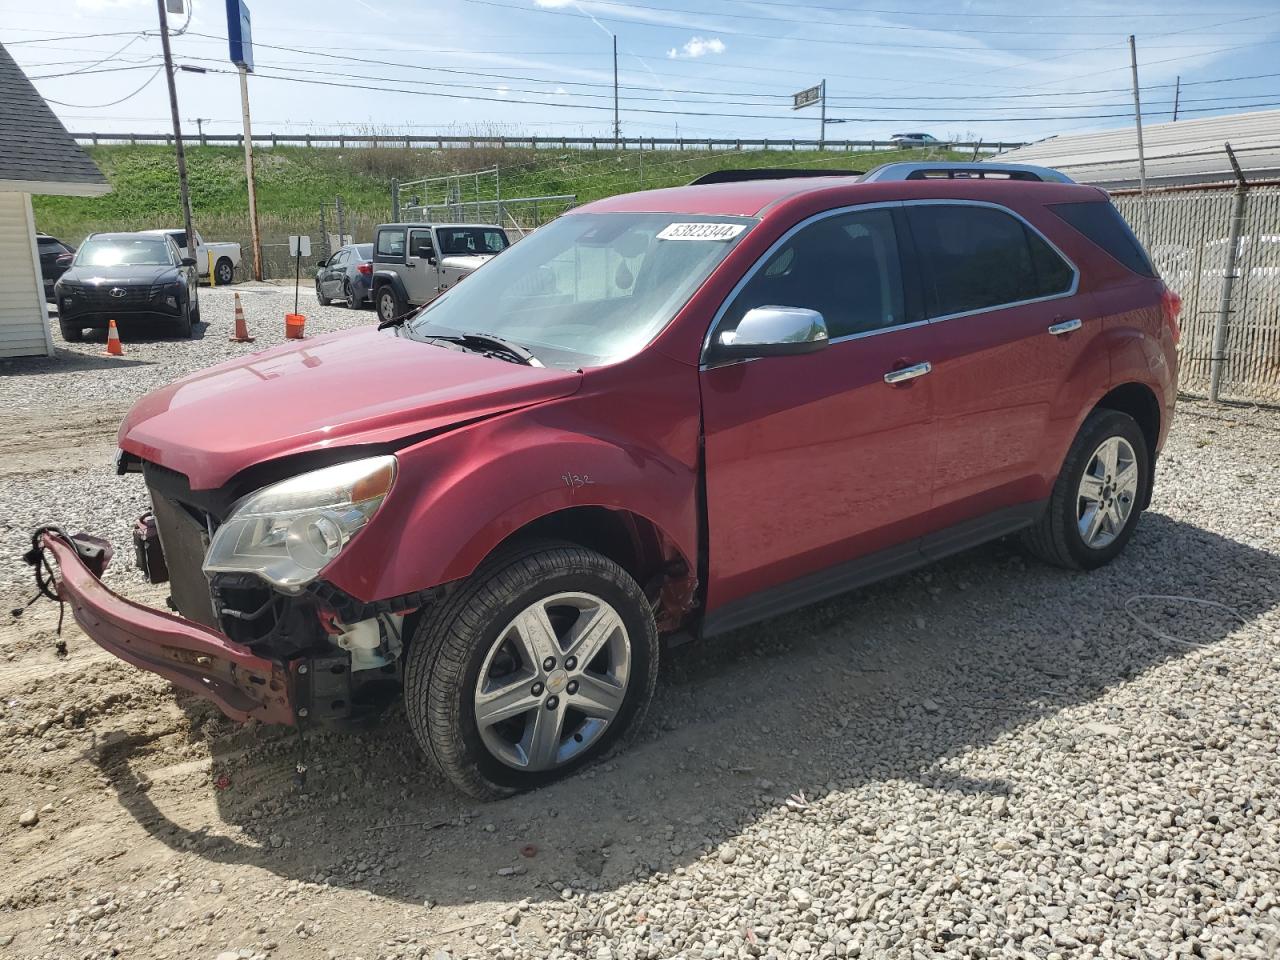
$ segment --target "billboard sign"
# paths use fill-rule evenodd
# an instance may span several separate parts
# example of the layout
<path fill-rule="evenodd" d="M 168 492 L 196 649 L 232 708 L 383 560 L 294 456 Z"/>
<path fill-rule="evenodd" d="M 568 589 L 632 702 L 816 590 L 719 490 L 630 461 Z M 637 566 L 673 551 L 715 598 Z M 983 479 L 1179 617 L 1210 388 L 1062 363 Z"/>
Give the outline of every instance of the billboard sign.
<path fill-rule="evenodd" d="M 818 103 L 821 98 L 821 84 L 819 84 L 793 94 L 793 109 L 800 109 Z"/>
<path fill-rule="evenodd" d="M 229 44 L 229 60 L 238 66 L 242 66 L 249 72 L 253 72 L 253 60 L 250 11 L 244 0 L 226 0 L 227 22 L 227 32 Z"/>

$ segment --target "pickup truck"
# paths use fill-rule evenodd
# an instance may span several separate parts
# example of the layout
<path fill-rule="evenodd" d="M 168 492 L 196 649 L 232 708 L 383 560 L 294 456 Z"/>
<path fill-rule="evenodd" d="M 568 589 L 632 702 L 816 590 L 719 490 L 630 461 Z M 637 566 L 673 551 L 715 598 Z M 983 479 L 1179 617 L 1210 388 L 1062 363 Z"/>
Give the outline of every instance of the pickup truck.
<path fill-rule="evenodd" d="M 211 261 L 217 286 L 234 283 L 234 271 L 240 265 L 242 257 L 241 244 L 234 242 L 205 242 L 197 230 L 195 251 L 188 250 L 186 232 L 182 229 L 157 229 L 142 232 L 154 234 L 160 234 L 170 237 L 178 247 L 183 257 L 193 257 L 196 261 L 200 278 L 209 278 Z"/>
<path fill-rule="evenodd" d="M 372 297 L 381 322 L 391 322 L 412 308 L 428 303 L 508 247 L 510 242 L 504 230 L 495 225 L 464 224 L 394 223 L 378 225 L 375 234 L 372 285 Z"/>

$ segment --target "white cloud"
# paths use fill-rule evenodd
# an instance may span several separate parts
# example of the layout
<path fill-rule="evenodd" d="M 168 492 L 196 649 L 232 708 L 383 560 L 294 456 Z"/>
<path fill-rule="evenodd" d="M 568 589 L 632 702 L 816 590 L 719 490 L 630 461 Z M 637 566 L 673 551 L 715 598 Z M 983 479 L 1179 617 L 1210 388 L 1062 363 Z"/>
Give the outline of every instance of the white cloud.
<path fill-rule="evenodd" d="M 690 58 L 698 58 L 708 54 L 720 54 L 726 51 L 726 46 L 722 40 L 717 37 L 708 39 L 698 36 L 693 36 L 680 49 L 674 48 L 669 49 L 667 55 L 669 59 Z"/>
<path fill-rule="evenodd" d="M 75 8 L 80 11 L 96 12 L 109 11 L 119 11 L 146 5 L 146 0 L 76 0 Z M 171 20 L 175 17 L 180 15 L 170 14 Z"/>
<path fill-rule="evenodd" d="M 574 0 L 534 0 L 536 6 L 543 8 L 559 8 L 568 6 L 572 4 Z"/>

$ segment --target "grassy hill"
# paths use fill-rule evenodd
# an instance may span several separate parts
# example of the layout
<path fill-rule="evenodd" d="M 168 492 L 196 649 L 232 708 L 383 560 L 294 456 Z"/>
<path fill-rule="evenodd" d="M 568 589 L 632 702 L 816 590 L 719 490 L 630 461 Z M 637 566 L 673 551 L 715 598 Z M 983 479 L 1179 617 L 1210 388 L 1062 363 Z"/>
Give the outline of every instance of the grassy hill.
<path fill-rule="evenodd" d="M 320 206 L 341 195 L 347 213 L 347 232 L 367 241 L 374 225 L 391 217 L 390 182 L 498 168 L 502 198 L 576 194 L 578 204 L 622 192 L 683 184 L 711 170 L 750 167 L 797 167 L 864 170 L 887 161 L 924 158 L 919 151 L 836 152 L 775 150 L 765 151 L 579 150 L 470 148 L 437 150 L 394 147 L 312 148 L 279 147 L 255 151 L 258 202 L 267 275 L 288 274 L 287 236 L 294 233 L 320 237 Z M 37 229 L 77 244 L 90 232 L 181 225 L 177 177 L 171 147 L 118 145 L 88 148 L 114 189 L 101 198 L 35 197 Z M 248 252 L 247 194 L 242 150 L 235 147 L 196 147 L 187 151 L 194 221 L 207 240 L 239 240 Z M 480 198 L 492 199 L 491 180 L 482 180 Z M 330 209 L 327 229 L 336 232 Z M 932 154 L 928 159 L 948 159 L 947 155 Z"/>

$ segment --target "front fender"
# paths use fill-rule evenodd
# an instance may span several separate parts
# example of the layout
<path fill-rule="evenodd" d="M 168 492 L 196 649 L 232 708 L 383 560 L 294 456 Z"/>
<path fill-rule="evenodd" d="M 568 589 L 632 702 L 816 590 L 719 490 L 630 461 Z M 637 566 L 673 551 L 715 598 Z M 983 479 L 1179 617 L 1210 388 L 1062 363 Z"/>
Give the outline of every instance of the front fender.
<path fill-rule="evenodd" d="M 324 578 L 356 598 L 370 601 L 406 595 L 468 576 L 501 541 L 533 521 L 571 507 L 595 506 L 629 511 L 652 522 L 689 562 L 697 557 L 696 465 L 604 436 L 561 428 L 551 421 L 561 405 L 549 403 L 463 427 L 399 452 L 399 479 L 372 523 L 324 573 Z"/>

